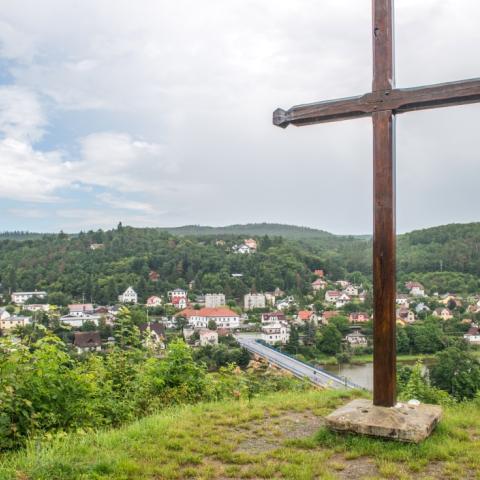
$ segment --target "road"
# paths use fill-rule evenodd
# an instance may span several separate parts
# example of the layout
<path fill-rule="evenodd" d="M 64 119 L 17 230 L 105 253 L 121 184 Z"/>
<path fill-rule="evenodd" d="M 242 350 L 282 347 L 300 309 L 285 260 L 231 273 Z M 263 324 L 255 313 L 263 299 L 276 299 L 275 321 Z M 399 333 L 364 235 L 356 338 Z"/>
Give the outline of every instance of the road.
<path fill-rule="evenodd" d="M 271 363 L 288 371 L 299 378 L 306 378 L 315 384 L 322 386 L 333 388 L 362 388 L 345 379 L 341 379 L 320 369 L 312 367 L 300 361 L 275 350 L 256 341 L 258 338 L 252 335 L 246 334 L 236 334 L 235 337 L 241 346 L 242 346 L 252 353 L 257 354 L 267 360 Z"/>

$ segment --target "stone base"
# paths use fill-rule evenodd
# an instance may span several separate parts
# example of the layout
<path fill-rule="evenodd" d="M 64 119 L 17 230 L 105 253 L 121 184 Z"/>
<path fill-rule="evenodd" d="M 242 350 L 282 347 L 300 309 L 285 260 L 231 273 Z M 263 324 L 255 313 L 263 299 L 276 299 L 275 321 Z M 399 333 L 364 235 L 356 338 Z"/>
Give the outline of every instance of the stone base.
<path fill-rule="evenodd" d="M 394 407 L 386 407 L 374 406 L 371 401 L 363 399 L 356 399 L 333 412 L 325 418 L 327 427 L 336 432 L 354 433 L 408 442 L 419 443 L 429 436 L 441 418 L 442 411 L 440 406 L 427 404 L 414 405 L 399 403 Z"/>

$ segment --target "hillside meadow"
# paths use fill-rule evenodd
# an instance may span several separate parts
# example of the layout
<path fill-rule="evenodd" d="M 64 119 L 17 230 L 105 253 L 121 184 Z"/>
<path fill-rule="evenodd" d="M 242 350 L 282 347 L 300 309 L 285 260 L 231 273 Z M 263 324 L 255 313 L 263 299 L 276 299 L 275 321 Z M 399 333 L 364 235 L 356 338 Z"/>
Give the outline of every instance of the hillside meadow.
<path fill-rule="evenodd" d="M 171 408 L 119 429 L 67 435 L 30 443 L 24 451 L 2 455 L 0 466 L 0 480 L 55 480 L 200 479 L 257 479 L 261 478 L 308 479 L 480 479 L 480 433 L 479 400 L 445 408 L 443 419 L 432 436 L 419 446 L 356 436 L 343 436 L 331 433 L 323 427 L 323 418 L 336 407 L 352 398 L 363 394 L 359 392 L 311 390 L 307 392 L 286 392 L 267 395 L 248 401 L 226 401 Z"/>

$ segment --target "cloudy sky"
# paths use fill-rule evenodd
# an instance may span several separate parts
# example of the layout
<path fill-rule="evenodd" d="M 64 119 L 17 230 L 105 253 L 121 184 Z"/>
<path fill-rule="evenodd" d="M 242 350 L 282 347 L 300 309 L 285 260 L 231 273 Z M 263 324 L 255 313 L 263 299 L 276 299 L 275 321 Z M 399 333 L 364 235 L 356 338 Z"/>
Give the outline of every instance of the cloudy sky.
<path fill-rule="evenodd" d="M 306 225 L 340 233 L 369 233 L 372 220 L 371 124 L 368 119 L 281 130 L 270 125 L 274 108 L 368 92 L 371 82 L 370 0 L 81 0 L 2 0 L 0 14 L 0 230 L 67 231 L 113 227 L 118 221 L 135 226 L 218 225 L 265 221 Z M 452 222 L 480 221 L 478 184 L 480 176 L 480 104 L 403 115 L 397 119 L 398 231 Z M 476 0 L 396 0 L 396 58 L 397 86 L 406 87 L 480 76 L 480 2 Z"/>

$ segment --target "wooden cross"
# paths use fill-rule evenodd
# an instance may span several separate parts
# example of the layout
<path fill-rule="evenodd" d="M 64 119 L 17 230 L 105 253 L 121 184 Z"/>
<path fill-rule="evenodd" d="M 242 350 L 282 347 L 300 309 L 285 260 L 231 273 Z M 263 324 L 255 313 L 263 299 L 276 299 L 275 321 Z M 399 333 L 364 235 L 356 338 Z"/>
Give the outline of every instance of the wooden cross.
<path fill-rule="evenodd" d="M 288 110 L 277 109 L 273 114 L 273 124 L 284 128 L 291 124 L 298 126 L 371 116 L 373 123 L 373 188 L 374 213 L 373 246 L 374 339 L 374 405 L 391 407 L 396 403 L 396 233 L 395 208 L 395 114 L 418 110 L 480 102 L 480 78 L 405 89 L 396 89 L 394 83 L 393 13 L 393 0 L 372 0 L 373 10 L 372 36 L 373 40 L 373 78 L 372 91 L 360 96 L 295 106 Z"/>

